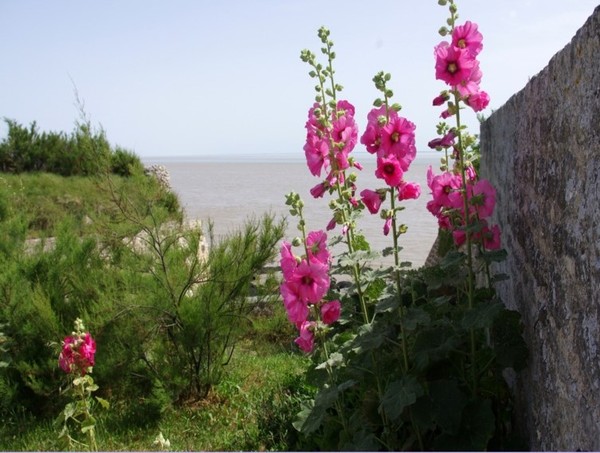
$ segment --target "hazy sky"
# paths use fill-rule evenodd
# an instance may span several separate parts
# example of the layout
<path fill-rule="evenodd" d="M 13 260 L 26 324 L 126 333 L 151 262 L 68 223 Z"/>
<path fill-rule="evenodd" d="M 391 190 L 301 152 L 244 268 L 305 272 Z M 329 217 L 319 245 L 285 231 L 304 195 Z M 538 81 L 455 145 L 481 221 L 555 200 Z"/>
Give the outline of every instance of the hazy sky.
<path fill-rule="evenodd" d="M 376 92 L 371 79 L 379 70 L 391 71 L 395 100 L 403 105 L 402 114 L 417 124 L 417 144 L 420 150 L 434 137 L 440 111 L 430 103 L 445 85 L 434 77 L 433 47 L 442 39 L 437 32 L 447 17 L 447 8 L 438 6 L 436 0 L 383 0 L 373 1 L 303 0 L 97 0 L 0 0 L 0 115 L 27 124 L 35 120 L 41 129 L 71 132 L 78 117 L 74 92 L 75 86 L 93 124 L 104 128 L 110 142 L 145 156 L 257 153 L 302 153 L 305 117 L 314 97 L 313 81 L 307 74 L 309 69 L 298 57 L 304 47 L 317 52 L 321 45 L 315 33 L 322 24 L 329 28 L 335 44 L 337 79 L 345 88 L 342 97 L 355 104 L 361 132 Z M 545 66 L 553 55 L 566 45 L 598 5 L 598 0 L 457 0 L 461 22 L 468 20 L 478 23 L 484 36 L 484 48 L 481 54 L 482 88 L 491 95 L 490 108 L 498 108 Z M 6 126 L 0 125 L 0 137 L 6 136 Z M 478 125 L 471 114 L 472 131 Z"/>

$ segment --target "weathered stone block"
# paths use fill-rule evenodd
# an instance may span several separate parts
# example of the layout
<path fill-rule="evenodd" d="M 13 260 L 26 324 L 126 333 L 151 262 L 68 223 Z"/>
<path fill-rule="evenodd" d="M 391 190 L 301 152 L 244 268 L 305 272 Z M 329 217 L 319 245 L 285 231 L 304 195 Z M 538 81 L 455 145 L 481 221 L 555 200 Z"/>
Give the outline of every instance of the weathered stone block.
<path fill-rule="evenodd" d="M 482 175 L 493 183 L 498 190 L 495 220 L 503 230 L 503 243 L 509 254 L 499 270 L 508 274 L 511 279 L 499 285 L 498 290 L 506 305 L 521 312 L 525 326 L 525 338 L 530 350 L 529 368 L 518 379 L 517 392 L 524 424 L 532 450 L 600 450 L 600 112 L 600 7 L 598 7 L 569 44 L 552 58 L 547 67 L 481 125 Z"/>

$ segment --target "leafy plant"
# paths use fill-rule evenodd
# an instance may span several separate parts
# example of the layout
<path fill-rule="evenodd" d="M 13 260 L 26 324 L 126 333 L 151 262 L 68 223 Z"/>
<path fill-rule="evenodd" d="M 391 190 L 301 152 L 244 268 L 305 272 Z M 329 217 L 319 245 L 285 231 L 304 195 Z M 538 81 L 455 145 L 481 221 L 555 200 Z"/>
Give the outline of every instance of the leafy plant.
<path fill-rule="evenodd" d="M 314 363 L 307 375 L 317 390 L 313 398 L 306 400 L 294 426 L 324 450 L 476 450 L 513 448 L 517 444 L 512 415 L 512 395 L 503 375 L 507 369 L 523 370 L 527 357 L 518 313 L 506 309 L 493 290 L 493 283 L 504 276 L 491 275 L 490 264 L 505 258 L 505 252 L 500 250 L 499 229 L 486 223 L 494 208 L 495 192 L 486 180 L 479 179 L 474 166 L 479 148 L 475 137 L 468 134 L 459 117 L 465 105 L 478 112 L 489 102 L 486 94 L 478 88 L 481 77 L 476 59 L 482 41 L 475 24 L 456 25 L 457 9 L 452 0 L 439 2 L 450 5 L 450 17 L 440 33 L 453 36 L 453 42 L 436 46 L 437 77 L 451 85 L 433 103 L 438 106 L 448 102 L 443 118 L 456 118 L 455 128 L 443 123 L 437 128 L 442 137 L 429 143 L 431 147 L 446 150 L 442 177 L 429 174 L 428 181 L 434 197 L 427 207 L 438 218 L 448 240 L 438 265 L 410 271 L 400 258 L 400 238 L 407 228 L 400 223 L 401 202 L 420 196 L 420 188 L 402 178 L 415 156 L 414 124 L 399 115 L 400 104 L 391 104 L 390 74 L 379 72 L 373 80 L 380 94 L 368 116 L 368 125 L 360 140 L 377 159 L 376 176 L 385 183 L 383 188 L 362 191 L 357 199 L 357 175 L 349 171 L 362 168 L 349 155 L 358 140 L 353 105 L 336 97 L 342 88 L 334 79 L 333 61 L 336 57 L 328 29 L 318 29 L 326 62 L 320 64 L 313 53 L 304 49 L 300 58 L 311 66 L 310 76 L 317 81 L 315 105 L 310 109 L 305 150 L 308 167 L 315 176 L 325 169 L 326 179 L 310 191 L 316 199 L 330 193 L 333 215 L 328 230 L 341 226 L 342 234 L 332 242 L 343 242 L 348 248 L 333 260 L 324 244 L 322 231 L 306 233 L 302 199 L 295 193 L 286 196 L 291 215 L 298 217 L 299 237 L 281 247 L 281 266 L 284 278 L 281 294 L 290 320 L 299 327 L 298 346 L 311 354 Z M 376 256 L 358 228 L 361 211 L 381 214 L 384 235 L 389 236 L 393 245 L 382 253 L 394 255 L 393 267 L 373 266 Z M 333 301 L 341 301 L 342 313 L 331 317 L 323 310 Z M 294 252 L 293 245 L 302 248 L 300 253 Z"/>

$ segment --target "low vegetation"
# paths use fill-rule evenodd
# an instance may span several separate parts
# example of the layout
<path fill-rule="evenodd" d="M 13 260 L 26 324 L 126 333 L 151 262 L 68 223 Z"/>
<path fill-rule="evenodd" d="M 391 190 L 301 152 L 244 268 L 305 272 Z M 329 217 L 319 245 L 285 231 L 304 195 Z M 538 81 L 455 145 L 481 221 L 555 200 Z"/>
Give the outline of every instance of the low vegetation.
<path fill-rule="evenodd" d="M 51 163 L 62 159 L 65 146 L 80 142 L 91 144 L 88 149 L 104 149 L 106 156 L 124 156 L 110 148 L 103 134 L 79 127 L 72 135 L 39 133 L 34 125 L 27 130 L 9 121 L 9 137 L 0 146 L 0 235 L 4 238 L 0 246 L 0 413 L 4 422 L 0 428 L 0 450 L 61 450 L 67 448 L 58 437 L 57 417 L 65 405 L 68 380 L 57 364 L 62 339 L 71 332 L 74 320 L 80 317 L 97 342 L 93 377 L 99 388 L 94 394 L 111 404 L 106 412 L 94 406 L 97 446 L 107 450 L 142 450 L 170 448 L 178 450 L 229 450 L 288 449 L 301 443 L 292 425 L 302 393 L 310 391 L 301 376 L 308 360 L 296 351 L 290 339 L 293 335 L 277 296 L 278 276 L 264 270 L 274 259 L 285 224 L 267 215 L 249 221 L 218 243 L 212 237 L 210 224 L 202 230 L 185 225 L 177 197 L 154 178 L 145 175 L 137 157 L 118 167 L 108 158 L 100 168 L 70 172 Z M 93 153 L 84 158 L 79 169 L 92 168 L 85 163 Z"/>

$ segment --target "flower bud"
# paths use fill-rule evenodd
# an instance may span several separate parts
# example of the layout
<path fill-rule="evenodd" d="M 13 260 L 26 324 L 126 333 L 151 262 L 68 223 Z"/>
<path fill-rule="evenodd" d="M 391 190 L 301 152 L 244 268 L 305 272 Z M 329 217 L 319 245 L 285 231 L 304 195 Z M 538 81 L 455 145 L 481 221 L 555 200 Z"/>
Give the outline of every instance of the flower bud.
<path fill-rule="evenodd" d="M 294 239 L 292 241 L 292 245 L 295 247 L 297 247 L 301 245 L 302 243 L 301 239 L 298 237 L 294 237 Z"/>

